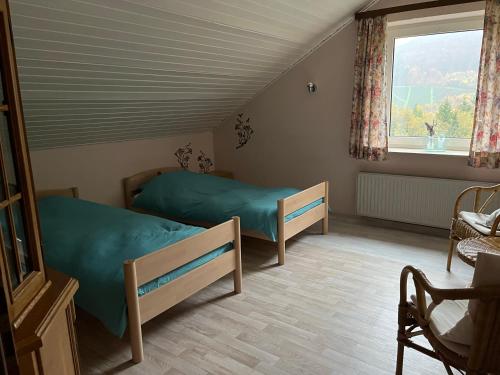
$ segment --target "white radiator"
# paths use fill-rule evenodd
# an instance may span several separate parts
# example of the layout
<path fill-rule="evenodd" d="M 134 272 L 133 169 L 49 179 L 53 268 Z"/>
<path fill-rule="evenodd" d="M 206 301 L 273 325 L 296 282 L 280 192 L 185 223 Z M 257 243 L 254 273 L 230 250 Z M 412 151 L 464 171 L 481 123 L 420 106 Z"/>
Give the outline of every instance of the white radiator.
<path fill-rule="evenodd" d="M 357 181 L 357 215 L 441 228 L 449 228 L 450 223 L 456 198 L 462 191 L 471 186 L 488 186 L 494 184 L 482 182 L 421 177 L 371 173 L 359 173 Z M 466 210 L 471 210 L 474 194 L 472 194 L 462 207 Z M 500 193 L 496 197 L 489 207 L 500 207 Z M 486 199 L 488 194 L 483 194 L 482 199 Z"/>

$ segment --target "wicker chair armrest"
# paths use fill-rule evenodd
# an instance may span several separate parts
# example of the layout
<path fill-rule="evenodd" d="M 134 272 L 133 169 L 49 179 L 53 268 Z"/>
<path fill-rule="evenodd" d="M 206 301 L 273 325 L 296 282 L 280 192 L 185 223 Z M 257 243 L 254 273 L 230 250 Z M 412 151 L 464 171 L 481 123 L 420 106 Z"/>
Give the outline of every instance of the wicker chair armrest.
<path fill-rule="evenodd" d="M 500 214 L 495 220 L 493 224 L 490 232 L 490 236 L 496 236 L 496 234 L 500 225 Z"/>
<path fill-rule="evenodd" d="M 495 300 L 500 299 L 500 287 L 482 287 L 452 288 L 438 288 L 433 285 L 422 271 L 411 266 L 407 266 L 402 269 L 400 284 L 400 304 L 407 303 L 408 299 L 407 292 L 407 281 L 410 274 L 412 275 L 416 291 L 417 303 L 417 309 L 421 318 L 425 319 L 427 312 L 425 296 L 426 291 L 431 296 L 432 300 L 436 305 L 440 304 L 443 300 L 464 300 L 479 299 L 485 301 Z"/>

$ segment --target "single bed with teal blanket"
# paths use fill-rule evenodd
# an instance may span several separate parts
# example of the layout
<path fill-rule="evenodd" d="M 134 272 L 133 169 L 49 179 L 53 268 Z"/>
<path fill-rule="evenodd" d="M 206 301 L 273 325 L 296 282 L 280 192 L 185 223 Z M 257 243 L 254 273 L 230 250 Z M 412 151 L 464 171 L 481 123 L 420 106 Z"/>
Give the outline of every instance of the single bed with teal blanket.
<path fill-rule="evenodd" d="M 125 186 L 127 207 L 142 212 L 152 213 L 188 223 L 213 224 L 220 223 L 234 216 L 240 217 L 243 234 L 278 242 L 278 259 L 280 264 L 284 263 L 285 240 L 320 220 L 323 220 L 323 233 L 328 232 L 328 182 L 323 182 L 303 191 L 293 188 L 268 188 L 256 186 L 215 174 L 202 174 L 174 168 L 161 168 L 155 170 L 147 171 L 125 179 Z"/>
<path fill-rule="evenodd" d="M 127 326 L 127 306 L 134 361 L 142 361 L 142 342 L 138 343 L 140 337 L 140 325 L 208 284 L 206 279 L 203 284 L 183 291 L 183 286 L 187 285 L 190 277 L 201 271 L 207 273 L 224 258 L 223 273 L 219 271 L 207 279 L 211 282 L 230 272 L 235 272 L 235 287 L 238 292 L 241 287 L 241 279 L 236 283 L 237 272 L 241 273 L 240 256 L 236 254 L 239 250 L 239 226 L 237 218 L 211 229 L 190 226 L 155 216 L 141 214 L 127 210 L 103 205 L 70 197 L 48 196 L 38 200 L 39 213 L 45 263 L 50 267 L 78 279 L 80 287 L 74 301 L 83 309 L 95 316 L 114 334 L 121 337 Z M 137 349 L 134 356 L 134 345 Z"/>

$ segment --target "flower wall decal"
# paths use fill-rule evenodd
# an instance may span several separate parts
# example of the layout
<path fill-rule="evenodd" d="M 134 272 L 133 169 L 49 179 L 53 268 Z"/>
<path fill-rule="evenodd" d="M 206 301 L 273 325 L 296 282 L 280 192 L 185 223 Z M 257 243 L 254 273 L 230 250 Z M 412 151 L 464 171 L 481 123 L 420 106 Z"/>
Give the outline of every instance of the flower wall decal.
<path fill-rule="evenodd" d="M 212 160 L 208 157 L 206 155 L 202 150 L 200 150 L 200 154 L 197 158 L 199 164 L 200 172 L 203 173 L 209 173 L 213 165 L 213 164 Z"/>
<path fill-rule="evenodd" d="M 191 143 L 189 143 L 184 146 L 179 148 L 174 154 L 177 158 L 177 160 L 182 169 L 188 169 L 191 156 L 193 153 L 192 146 L 191 148 Z"/>
<path fill-rule="evenodd" d="M 238 143 L 236 146 L 236 150 L 244 146 L 250 140 L 252 135 L 254 134 L 254 130 L 252 128 L 250 124 L 250 120 L 249 116 L 245 121 L 243 118 L 243 112 L 237 115 L 235 127 L 237 138 Z"/>

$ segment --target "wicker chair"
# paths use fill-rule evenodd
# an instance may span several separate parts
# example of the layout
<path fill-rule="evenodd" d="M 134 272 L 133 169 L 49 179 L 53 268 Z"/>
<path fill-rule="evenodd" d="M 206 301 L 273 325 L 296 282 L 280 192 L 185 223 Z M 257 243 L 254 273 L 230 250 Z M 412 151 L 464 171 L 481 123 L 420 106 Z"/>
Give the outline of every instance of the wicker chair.
<path fill-rule="evenodd" d="M 475 215 L 482 214 L 491 204 L 497 193 L 500 192 L 500 184 L 492 186 L 486 187 L 477 186 L 468 188 L 461 193 L 458 197 L 455 204 L 449 235 L 450 240 L 447 263 L 447 270 L 450 271 L 452 259 L 456 241 L 460 241 L 464 239 L 473 237 L 496 236 L 500 222 L 500 215 L 493 224 L 491 229 L 484 228 L 479 230 L 477 225 L 472 225 Z M 475 191 L 473 212 L 461 212 L 460 209 L 463 199 Z M 490 193 L 483 203 L 482 199 L 482 193 Z"/>
<path fill-rule="evenodd" d="M 412 348 L 442 362 L 448 374 L 453 374 L 451 368 L 457 369 L 469 375 L 490 374 L 500 374 L 500 287 L 494 287 L 451 289 L 442 289 L 434 287 L 428 280 L 423 272 L 410 266 L 406 266 L 401 273 L 400 298 L 398 321 L 399 326 L 397 339 L 398 345 L 396 374 L 401 375 L 403 368 L 404 347 Z M 443 344 L 443 340 L 439 339 L 435 332 L 430 311 L 427 306 L 426 292 L 437 306 L 446 303 L 474 299 L 479 300 L 473 332 L 472 346 L 465 346 L 466 350 L 457 350 L 452 346 Z M 407 300 L 407 280 L 409 274 L 412 274 L 416 291 L 416 296 L 413 302 Z M 412 338 L 423 333 L 433 349 L 430 349 L 415 343 Z"/>

